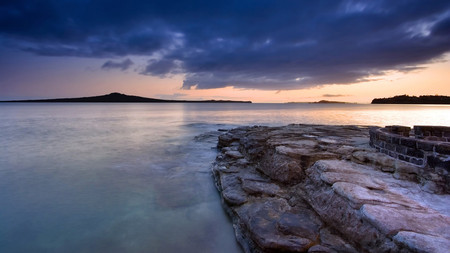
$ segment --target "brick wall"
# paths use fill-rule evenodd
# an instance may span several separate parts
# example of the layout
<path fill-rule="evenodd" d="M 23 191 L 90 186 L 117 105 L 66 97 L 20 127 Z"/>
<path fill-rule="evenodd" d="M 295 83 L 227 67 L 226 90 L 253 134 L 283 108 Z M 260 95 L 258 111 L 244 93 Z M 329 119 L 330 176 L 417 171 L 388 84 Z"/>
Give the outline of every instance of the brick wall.
<path fill-rule="evenodd" d="M 428 165 L 435 168 L 437 164 L 436 158 L 439 158 L 443 164 L 448 159 L 450 160 L 450 142 L 446 141 L 448 137 L 442 137 L 450 135 L 450 127 L 437 127 L 425 126 L 414 127 L 415 137 L 408 137 L 411 130 L 409 127 L 397 126 L 388 126 L 385 128 L 371 128 L 370 133 L 370 144 L 377 149 L 377 151 L 390 155 L 392 157 L 421 166 Z M 441 139 L 440 140 L 423 138 L 433 136 Z M 430 134 L 435 134 L 441 136 L 441 137 L 435 136 Z M 448 162 L 447 166 L 450 166 L 450 161 Z M 449 131 L 445 132 L 444 130 L 448 129 Z M 428 129 L 435 129 L 431 131 Z"/>
<path fill-rule="evenodd" d="M 424 126 L 415 126 L 413 131 L 409 127 L 399 126 L 388 126 L 384 128 L 374 127 L 370 129 L 370 145 L 378 151 L 400 160 L 413 164 L 421 168 L 419 177 L 425 180 L 433 180 L 444 188 L 444 192 L 450 192 L 450 141 L 450 127 Z M 409 137 L 412 131 L 414 133 L 414 137 Z"/>
<path fill-rule="evenodd" d="M 416 138 L 429 140 L 438 141 L 450 142 L 450 127 L 436 126 L 414 126 L 414 134 Z"/>

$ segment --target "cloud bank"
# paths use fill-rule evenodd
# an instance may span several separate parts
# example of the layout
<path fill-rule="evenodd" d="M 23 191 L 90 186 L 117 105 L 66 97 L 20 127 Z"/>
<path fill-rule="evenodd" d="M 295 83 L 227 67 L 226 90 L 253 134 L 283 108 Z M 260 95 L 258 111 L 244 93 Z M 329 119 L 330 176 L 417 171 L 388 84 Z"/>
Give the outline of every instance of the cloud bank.
<path fill-rule="evenodd" d="M 115 61 L 109 60 L 104 63 L 101 68 L 104 69 L 108 70 L 111 69 L 118 69 L 124 71 L 128 69 L 134 64 L 129 58 L 126 59 L 122 61 Z"/>
<path fill-rule="evenodd" d="M 236 1 L 224 0 L 210 1 L 196 0 L 192 1 L 132 0 L 128 1 L 110 0 L 87 1 L 29 0 L 6 1 L 0 3 L 0 41 L 12 43 L 22 50 L 40 55 L 55 56 L 70 56 L 103 58 L 143 56 L 149 59 L 140 74 L 165 77 L 175 74 L 185 74 L 182 89 L 204 89 L 231 86 L 241 88 L 275 90 L 295 89 L 328 84 L 346 84 L 365 81 L 389 71 L 412 71 L 419 65 L 437 58 L 450 51 L 450 2 L 446 0 L 423 1 L 419 0 L 378 0 L 366 1 L 346 0 L 290 1 L 262 0 Z M 107 61 L 101 68 L 126 70 L 131 64 L 131 60 L 127 62 Z"/>

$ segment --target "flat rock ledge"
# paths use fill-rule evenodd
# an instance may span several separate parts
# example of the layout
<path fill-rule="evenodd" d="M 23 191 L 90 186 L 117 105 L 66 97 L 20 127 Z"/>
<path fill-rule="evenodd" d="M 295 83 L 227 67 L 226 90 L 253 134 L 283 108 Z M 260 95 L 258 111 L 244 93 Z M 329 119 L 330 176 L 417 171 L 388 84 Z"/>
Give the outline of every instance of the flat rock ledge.
<path fill-rule="evenodd" d="M 289 125 L 282 127 L 243 127 L 230 130 L 219 137 L 218 146 L 220 151 L 212 168 L 216 185 L 222 197 L 224 207 L 232 219 L 237 239 L 245 252 L 422 252 L 450 252 L 450 195 L 432 193 L 415 179 L 419 167 L 377 152 L 369 144 L 369 127 L 355 126 Z"/>

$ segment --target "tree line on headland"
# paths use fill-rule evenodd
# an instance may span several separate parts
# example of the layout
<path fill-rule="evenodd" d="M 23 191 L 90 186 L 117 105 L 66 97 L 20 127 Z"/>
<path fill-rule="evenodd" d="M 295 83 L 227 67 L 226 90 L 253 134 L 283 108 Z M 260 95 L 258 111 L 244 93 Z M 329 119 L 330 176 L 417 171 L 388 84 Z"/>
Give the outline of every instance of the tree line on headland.
<path fill-rule="evenodd" d="M 427 95 L 416 97 L 418 96 L 398 95 L 400 96 L 396 96 L 388 98 L 377 98 L 373 99 L 371 103 L 374 104 L 450 104 L 450 96 L 432 95 Z"/>

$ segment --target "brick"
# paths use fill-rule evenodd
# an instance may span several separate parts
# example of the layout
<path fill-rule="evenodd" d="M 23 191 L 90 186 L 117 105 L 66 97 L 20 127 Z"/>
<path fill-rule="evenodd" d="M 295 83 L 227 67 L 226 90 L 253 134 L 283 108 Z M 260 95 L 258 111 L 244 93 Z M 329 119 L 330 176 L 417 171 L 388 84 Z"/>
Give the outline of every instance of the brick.
<path fill-rule="evenodd" d="M 388 134 L 384 133 L 380 133 L 379 138 L 379 140 L 385 141 L 389 141 L 390 137 L 389 138 Z"/>
<path fill-rule="evenodd" d="M 398 155 L 398 159 L 399 159 L 403 161 L 409 162 L 410 160 L 411 159 L 407 156 L 403 155 Z"/>
<path fill-rule="evenodd" d="M 379 131 L 376 131 L 375 134 L 375 139 L 379 140 L 377 139 L 379 139 L 379 135 L 380 135 Z"/>
<path fill-rule="evenodd" d="M 439 141 L 443 141 L 443 138 L 442 137 L 432 136 L 427 136 L 429 137 L 424 137 L 424 140 L 429 141 L 436 141 L 434 142 Z"/>
<path fill-rule="evenodd" d="M 416 146 L 416 140 L 411 138 L 401 138 L 400 140 L 400 144 L 407 147 L 411 148 L 415 148 Z"/>
<path fill-rule="evenodd" d="M 407 147 L 399 145 L 396 145 L 396 150 L 394 150 L 398 153 L 402 154 L 406 154 L 407 152 Z"/>
<path fill-rule="evenodd" d="M 450 132 L 450 127 L 442 126 L 414 126 L 414 131 L 416 135 L 431 135 L 436 134 L 440 136 L 444 133 L 444 136 L 446 132 Z"/>
<path fill-rule="evenodd" d="M 443 137 L 443 132 L 438 130 L 436 130 L 431 133 L 433 136 L 439 137 Z"/>
<path fill-rule="evenodd" d="M 397 158 L 398 156 L 398 154 L 397 153 L 393 151 L 389 151 L 389 156 L 394 157 L 392 158 Z"/>
<path fill-rule="evenodd" d="M 380 140 L 378 140 L 378 142 L 377 140 L 375 144 L 380 147 L 383 148 L 385 147 L 385 142 Z"/>
<path fill-rule="evenodd" d="M 410 161 L 411 163 L 421 166 L 423 165 L 423 159 L 411 158 Z"/>
<path fill-rule="evenodd" d="M 386 126 L 386 128 L 389 132 L 405 136 L 409 136 L 409 132 L 411 131 L 411 128 L 406 126 L 393 125 L 391 126 Z"/>
<path fill-rule="evenodd" d="M 390 143 L 386 143 L 385 146 L 385 148 L 391 151 L 395 151 L 396 149 L 396 145 Z"/>
<path fill-rule="evenodd" d="M 418 158 L 424 158 L 424 154 L 423 151 L 412 148 L 408 148 L 406 153 L 409 157 L 410 156 Z"/>
<path fill-rule="evenodd" d="M 417 143 L 417 148 L 421 150 L 428 151 L 433 151 L 434 149 L 434 143 L 433 143 L 426 141 L 422 140 L 418 140 Z"/>
<path fill-rule="evenodd" d="M 443 154 L 450 155 L 450 143 L 441 143 L 437 145 L 435 151 L 438 153 Z"/>
<path fill-rule="evenodd" d="M 400 143 L 400 137 L 394 136 L 391 138 L 391 143 L 394 144 L 395 144 L 399 145 Z"/>

